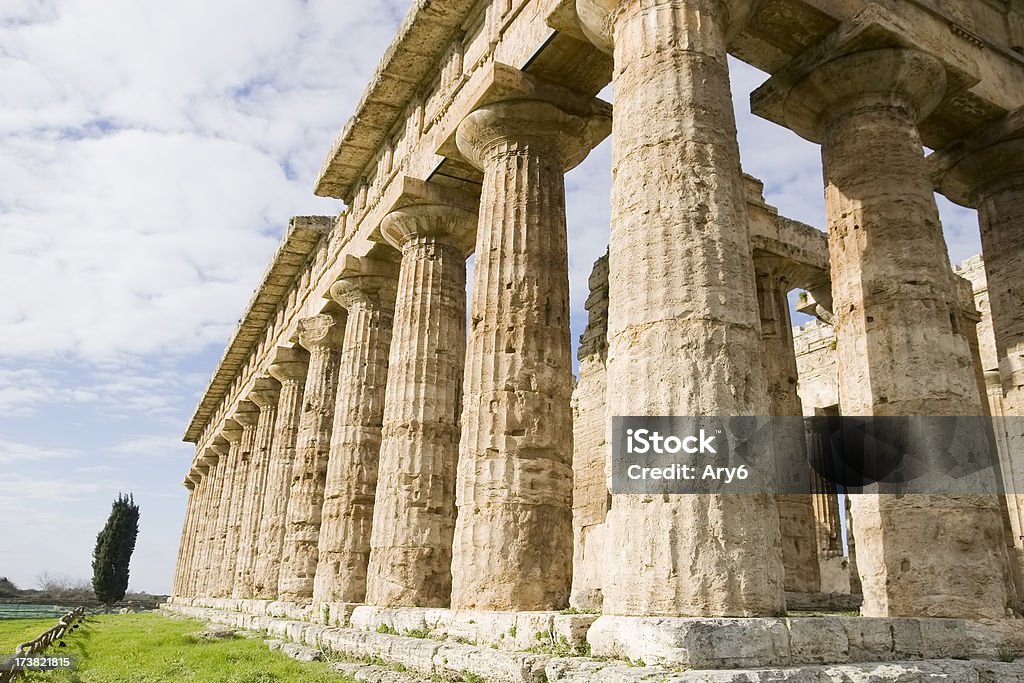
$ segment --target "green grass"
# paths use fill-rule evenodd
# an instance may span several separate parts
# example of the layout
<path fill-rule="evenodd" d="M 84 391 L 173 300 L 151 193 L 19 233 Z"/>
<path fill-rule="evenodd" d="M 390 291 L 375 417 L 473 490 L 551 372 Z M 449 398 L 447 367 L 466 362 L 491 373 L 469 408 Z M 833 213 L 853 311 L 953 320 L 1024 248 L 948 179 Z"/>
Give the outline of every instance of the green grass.
<path fill-rule="evenodd" d="M 279 652 L 271 652 L 260 638 L 202 639 L 193 635 L 205 627 L 199 621 L 171 619 L 156 613 L 89 616 L 79 629 L 66 637 L 67 648 L 50 648 L 47 653 L 79 656 L 78 671 L 30 673 L 20 680 L 74 683 L 144 683 L 169 681 L 243 683 L 314 682 L 352 683 L 352 679 L 332 671 L 322 662 L 300 663 Z"/>
<path fill-rule="evenodd" d="M 8 619 L 0 620 L 0 660 L 6 655 L 13 654 L 16 647 L 25 642 L 32 640 L 58 623 L 58 618 L 30 618 L 28 619 Z"/>

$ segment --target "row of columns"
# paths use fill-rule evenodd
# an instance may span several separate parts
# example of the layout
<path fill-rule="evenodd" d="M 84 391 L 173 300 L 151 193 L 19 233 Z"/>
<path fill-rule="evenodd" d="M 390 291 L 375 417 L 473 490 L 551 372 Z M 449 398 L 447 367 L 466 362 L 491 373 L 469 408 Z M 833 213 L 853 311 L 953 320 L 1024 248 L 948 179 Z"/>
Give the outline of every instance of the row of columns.
<path fill-rule="evenodd" d="M 294 356 L 270 367 L 280 391 L 249 397 L 255 410 L 236 410 L 202 460 L 210 467 L 193 489 L 177 589 L 186 594 L 491 609 L 552 609 L 567 604 L 571 570 L 571 388 L 564 176 L 600 138 L 597 116 L 569 112 L 560 101 L 524 99 L 482 103 L 457 129 L 460 154 L 483 172 L 467 339 L 463 322 L 466 253 L 474 219 L 463 207 L 415 201 L 385 218 L 382 234 L 402 253 L 400 266 L 376 258 L 356 262 L 330 291 L 340 308 L 301 321 Z M 794 410 L 769 389 L 761 359 L 770 344 L 751 257 L 726 54 L 727 36 L 742 26 L 750 0 L 576 0 L 581 22 L 593 41 L 614 56 L 613 172 L 608 314 L 607 415 L 763 415 Z M 940 101 L 946 72 L 935 58 L 912 49 L 874 49 L 829 59 L 784 87 L 771 79 L 790 128 L 822 145 L 843 414 L 853 415 L 981 415 L 980 398 L 958 321 L 954 286 L 917 125 Z M 808 532 L 780 525 L 779 502 L 772 495 L 618 496 L 607 513 L 601 583 L 606 614 L 742 616 L 775 615 L 784 609 L 783 541 Z M 856 497 L 852 500 L 866 615 L 1003 616 L 1007 601 L 1000 511 L 990 497 Z M 980 194 L 995 325 L 1004 356 L 1007 403 L 1019 405 L 1024 331 L 1019 323 L 1021 184 L 1001 182 Z M 764 280 L 761 300 L 785 309 L 777 284 Z M 949 552 L 927 553 L 919 539 L 930 538 Z M 273 421 L 270 447 L 259 432 Z"/>

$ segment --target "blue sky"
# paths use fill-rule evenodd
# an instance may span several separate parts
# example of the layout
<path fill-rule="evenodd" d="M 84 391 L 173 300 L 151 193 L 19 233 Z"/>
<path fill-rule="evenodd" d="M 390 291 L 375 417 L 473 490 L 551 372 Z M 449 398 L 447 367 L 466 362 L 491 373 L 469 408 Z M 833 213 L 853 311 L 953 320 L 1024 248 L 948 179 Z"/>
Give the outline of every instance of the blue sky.
<path fill-rule="evenodd" d="M 88 579 L 92 545 L 118 491 L 132 491 L 141 507 L 141 532 L 132 568 L 132 588 L 168 592 L 186 497 L 182 482 L 193 446 L 180 442 L 186 423 L 291 215 L 339 212 L 341 203 L 312 197 L 313 180 L 335 136 L 354 109 L 365 84 L 409 5 L 406 0 L 363 3 L 316 0 L 243 0 L 4 0 L 0 11 L 0 235 L 0 484 L 0 575 L 32 588 L 41 573 Z M 817 147 L 749 114 L 746 95 L 766 77 L 749 67 L 732 62 L 744 168 L 765 181 L 767 198 L 785 214 L 820 227 L 825 221 Z M 609 146 L 607 141 L 567 177 L 574 340 L 585 323 L 586 282 L 592 262 L 604 252 L 608 231 Z M 953 261 L 979 251 L 975 214 L 940 201 Z"/>

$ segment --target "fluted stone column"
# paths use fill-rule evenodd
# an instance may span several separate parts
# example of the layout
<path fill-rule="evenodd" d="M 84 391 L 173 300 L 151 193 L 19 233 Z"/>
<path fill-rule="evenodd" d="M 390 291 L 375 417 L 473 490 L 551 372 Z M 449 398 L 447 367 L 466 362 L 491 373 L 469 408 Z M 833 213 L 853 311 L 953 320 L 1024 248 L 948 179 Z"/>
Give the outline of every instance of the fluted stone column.
<path fill-rule="evenodd" d="M 255 558 L 259 549 L 258 540 L 260 523 L 263 513 L 267 475 L 276 421 L 279 384 L 271 378 L 259 378 L 248 397 L 259 409 L 244 496 L 244 510 L 241 526 L 238 559 L 232 597 L 246 599 L 255 597 L 254 582 Z"/>
<path fill-rule="evenodd" d="M 779 465 L 777 475 L 781 485 L 785 480 L 808 481 L 812 473 L 807 460 L 802 405 L 797 389 L 798 374 L 788 297 L 791 280 L 784 264 L 774 264 L 762 260 L 756 266 L 756 283 L 760 309 L 763 364 L 769 399 L 769 415 L 791 418 L 777 423 L 773 430 L 775 459 Z M 810 593 L 819 591 L 821 586 L 815 513 L 812 496 L 809 492 L 805 494 L 780 494 L 777 498 L 784 570 L 784 586 L 787 591 Z"/>
<path fill-rule="evenodd" d="M 201 567 L 201 545 L 203 538 L 203 530 L 206 519 L 205 514 L 206 505 L 209 497 L 210 475 L 211 466 L 208 461 L 208 456 L 204 453 L 199 462 L 197 469 L 199 478 L 195 490 L 196 501 L 194 507 L 193 523 L 190 531 L 189 552 L 182 585 L 182 595 L 191 597 L 196 595 L 196 579 Z"/>
<path fill-rule="evenodd" d="M 194 596 L 208 596 L 207 584 L 211 557 L 211 541 L 214 534 L 218 513 L 219 501 L 219 491 L 227 448 L 222 449 L 215 444 L 209 447 L 204 457 L 209 464 L 209 469 L 207 473 L 207 484 L 201 511 L 202 520 L 197 539 L 196 568 L 193 579 L 193 586 L 190 594 Z"/>
<path fill-rule="evenodd" d="M 396 286 L 395 265 L 364 259 L 359 261 L 366 273 L 352 274 L 345 273 L 331 288 L 331 295 L 348 313 L 339 367 L 337 395 L 327 471 L 313 597 L 315 602 L 362 602 L 365 598 L 366 580 L 383 415 L 384 394 L 388 371 L 388 352 L 391 340 Z"/>
<path fill-rule="evenodd" d="M 957 203 L 978 209 L 983 254 L 1002 393 L 996 400 L 999 412 L 994 411 L 996 431 L 1001 440 L 1002 472 L 1008 491 L 1007 502 L 1014 532 L 1012 554 L 1018 594 L 1024 598 L 1024 540 L 1019 532 L 1019 521 L 1024 504 L 1024 461 L 1024 395 L 1024 107 L 931 155 L 932 171 L 940 191 Z M 1008 420 L 999 420 L 998 415 L 1008 416 Z"/>
<path fill-rule="evenodd" d="M 196 483 L 191 480 L 191 472 L 186 478 L 184 484 L 189 492 L 187 499 L 180 537 L 179 546 L 172 585 L 172 595 L 176 597 L 182 595 L 182 585 L 187 565 L 191 535 L 191 530 L 194 524 L 196 497 Z"/>
<path fill-rule="evenodd" d="M 738 416 L 768 414 L 754 276 L 727 61 L 726 32 L 740 28 L 751 3 L 746 0 L 577 0 L 577 12 L 596 45 L 614 54 L 613 172 L 609 280 L 608 416 Z M 773 495 L 613 496 L 607 522 L 603 583 L 603 613 L 617 615 L 720 616 L 778 615 L 783 609 L 783 577 L 778 513 Z"/>
<path fill-rule="evenodd" d="M 822 63 L 783 88 L 785 75 L 776 74 L 760 92 L 776 89 L 788 124 L 803 136 L 822 143 L 842 414 L 954 416 L 983 414 L 966 338 L 958 333 L 959 309 L 946 247 L 917 125 L 944 97 L 946 73 L 940 62 L 920 51 L 881 49 L 854 53 Z M 1006 567 L 1002 524 L 996 499 L 990 496 L 883 496 L 866 494 L 850 496 L 858 564 L 864 595 L 864 616 L 1002 617 L 1007 598 L 1003 580 Z"/>
<path fill-rule="evenodd" d="M 230 481 L 230 492 L 223 561 L 219 579 L 219 592 L 222 597 L 232 597 L 235 589 L 237 564 L 241 542 L 241 530 L 246 502 L 246 485 L 249 475 L 259 411 L 255 404 L 247 400 L 242 400 L 231 417 L 242 427 L 242 433 L 235 468 Z"/>
<path fill-rule="evenodd" d="M 279 581 L 278 596 L 281 601 L 311 602 L 317 563 L 317 550 L 335 404 L 341 347 L 345 324 L 343 314 L 325 313 L 299 321 L 299 342 L 310 354 L 302 408 L 296 441 L 296 451 L 287 511 Z"/>
<path fill-rule="evenodd" d="M 206 593 L 208 597 L 223 597 L 224 572 L 228 531 L 232 509 L 233 481 L 241 456 L 241 442 L 243 430 L 242 425 L 233 419 L 226 419 L 220 434 L 228 443 L 227 453 L 222 456 L 222 466 L 220 470 L 220 480 L 217 491 L 218 501 L 216 512 L 217 516 L 210 539 L 209 558 L 206 583 Z"/>
<path fill-rule="evenodd" d="M 281 384 L 262 508 L 263 512 L 259 527 L 254 575 L 254 597 L 261 599 L 277 599 L 279 578 L 285 532 L 285 524 L 292 483 L 292 477 L 303 396 L 310 355 L 301 347 L 291 348 L 277 347 L 273 361 L 268 370 L 269 374 Z"/>
<path fill-rule="evenodd" d="M 455 488 L 462 403 L 462 386 L 466 341 L 466 264 L 477 216 L 466 209 L 447 205 L 419 204 L 391 212 L 380 227 L 386 240 L 402 252 L 384 411 L 383 437 L 373 519 L 366 603 L 384 606 L 444 607 L 450 603 L 452 547 L 455 519 Z"/>
<path fill-rule="evenodd" d="M 566 608 L 570 586 L 572 543 L 571 510 L 571 374 L 564 172 L 581 162 L 593 143 L 590 120 L 570 115 L 547 101 L 523 100 L 480 107 L 462 122 L 456 135 L 459 151 L 484 172 L 472 289 L 456 499 L 458 513 L 453 541 L 453 609 L 537 610 Z"/>

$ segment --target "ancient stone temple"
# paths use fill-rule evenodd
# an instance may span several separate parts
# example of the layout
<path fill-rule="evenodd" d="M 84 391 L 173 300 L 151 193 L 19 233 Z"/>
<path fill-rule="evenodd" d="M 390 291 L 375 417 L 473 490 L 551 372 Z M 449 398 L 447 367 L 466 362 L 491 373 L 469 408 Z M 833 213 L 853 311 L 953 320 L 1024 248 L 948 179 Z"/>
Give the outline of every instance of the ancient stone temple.
<path fill-rule="evenodd" d="M 842 681 L 897 680 L 1024 681 L 1024 628 L 1017 619 L 1024 590 L 1024 435 L 1013 420 L 998 423 L 999 473 L 1008 495 L 850 495 L 819 479 L 810 493 L 663 495 L 610 492 L 611 421 L 618 416 L 1024 416 L 1024 5 L 1015 0 L 416 0 L 327 158 L 313 192 L 345 202 L 341 215 L 293 218 L 184 434 L 197 447 L 184 481 L 189 493 L 169 611 L 234 624 L 425 674 L 517 681 Z M 814 228 L 786 218 L 764 201 L 762 182 L 742 173 L 727 55 L 770 74 L 749 97 L 753 112 L 821 146 L 823 187 L 828 225 Z M 610 135 L 613 168 L 609 253 L 594 266 L 588 301 L 570 301 L 564 176 Z M 934 193 L 978 211 L 983 257 L 953 272 Z M 818 448 L 800 429 L 774 433 L 773 452 L 804 456 Z M 569 306 L 589 311 L 574 378 Z M 798 309 L 819 320 L 794 329 L 789 295 L 799 289 Z M 611 84 L 615 106 L 597 96 Z"/>

